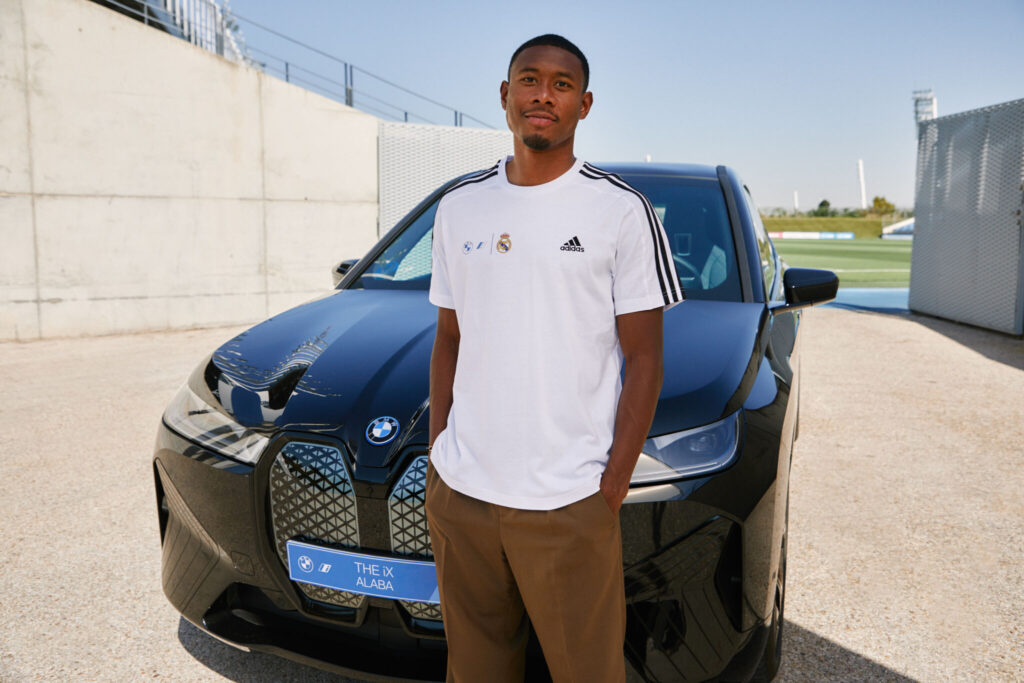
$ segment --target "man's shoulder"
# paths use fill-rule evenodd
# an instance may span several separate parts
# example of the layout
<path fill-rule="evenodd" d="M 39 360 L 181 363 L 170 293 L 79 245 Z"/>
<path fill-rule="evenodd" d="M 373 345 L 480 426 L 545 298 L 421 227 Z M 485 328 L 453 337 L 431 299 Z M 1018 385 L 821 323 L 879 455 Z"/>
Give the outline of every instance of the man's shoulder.
<path fill-rule="evenodd" d="M 499 164 L 495 163 L 492 167 L 468 174 L 457 179 L 443 191 L 441 198 L 445 203 L 451 203 L 453 197 L 469 196 L 482 189 L 495 186 L 499 171 Z"/>
<path fill-rule="evenodd" d="M 644 194 L 614 172 L 607 171 L 585 161 L 580 170 L 581 182 L 588 190 L 601 196 L 605 201 L 591 203 L 595 208 L 600 206 L 600 211 L 608 221 L 635 218 L 644 219 L 654 215 L 654 208 Z M 646 220 L 640 220 L 645 224 Z"/>
<path fill-rule="evenodd" d="M 597 191 L 613 196 L 641 201 L 647 201 L 645 196 L 620 176 L 613 172 L 608 171 L 588 162 L 584 162 L 579 172 L 583 183 Z"/>

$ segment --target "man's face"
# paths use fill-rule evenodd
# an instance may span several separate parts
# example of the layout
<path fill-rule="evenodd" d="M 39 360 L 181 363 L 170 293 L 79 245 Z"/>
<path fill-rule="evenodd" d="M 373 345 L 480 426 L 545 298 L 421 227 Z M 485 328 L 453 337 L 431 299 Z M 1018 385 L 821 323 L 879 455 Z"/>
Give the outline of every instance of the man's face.
<path fill-rule="evenodd" d="M 528 148 L 540 151 L 571 143 L 577 123 L 588 114 L 592 101 L 592 93 L 583 91 L 583 71 L 581 61 L 570 52 L 553 46 L 534 46 L 522 51 L 512 63 L 509 79 L 501 84 L 501 102 L 509 128 Z"/>

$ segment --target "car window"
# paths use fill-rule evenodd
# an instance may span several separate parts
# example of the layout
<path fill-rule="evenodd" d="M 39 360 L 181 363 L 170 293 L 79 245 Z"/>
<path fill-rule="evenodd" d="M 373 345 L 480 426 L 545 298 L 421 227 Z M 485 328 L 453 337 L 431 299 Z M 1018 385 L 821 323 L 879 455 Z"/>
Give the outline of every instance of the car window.
<path fill-rule="evenodd" d="M 438 202 L 434 202 L 401 233 L 370 265 L 350 287 L 354 289 L 414 289 L 429 290 L 432 262 L 432 228 Z"/>
<path fill-rule="evenodd" d="M 718 179 L 651 175 L 627 175 L 622 177 L 631 185 L 645 194 L 651 202 L 665 229 L 678 277 L 686 298 L 694 299 L 742 301 L 735 248 L 724 197 Z M 432 229 L 437 203 L 436 201 L 402 231 L 349 287 L 356 289 L 429 289 Z"/>
<path fill-rule="evenodd" d="M 775 268 L 774 250 L 766 231 L 756 205 L 748 188 L 744 185 L 744 197 L 748 207 L 750 215 L 754 225 L 755 235 L 757 240 L 766 295 L 766 300 L 771 298 L 771 288 L 774 282 Z"/>
<path fill-rule="evenodd" d="M 622 178 L 649 198 L 664 227 L 680 283 L 687 299 L 742 301 L 736 254 L 725 200 L 718 179 L 628 174 Z"/>

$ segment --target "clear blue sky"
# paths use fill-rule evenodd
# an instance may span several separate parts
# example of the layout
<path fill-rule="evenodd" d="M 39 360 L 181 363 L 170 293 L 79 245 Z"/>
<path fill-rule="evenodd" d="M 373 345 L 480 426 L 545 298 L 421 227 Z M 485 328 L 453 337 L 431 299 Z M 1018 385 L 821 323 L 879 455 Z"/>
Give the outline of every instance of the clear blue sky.
<path fill-rule="evenodd" d="M 1024 0 L 982 0 L 975 2 L 645 2 L 585 2 L 507 3 L 443 0 L 343 2 L 339 0 L 230 0 L 233 11 L 499 127 L 505 125 L 497 94 L 511 53 L 522 41 L 540 33 L 559 32 L 578 44 L 590 60 L 594 108 L 577 130 L 576 154 L 592 161 L 640 161 L 649 153 L 654 161 L 730 164 L 744 177 L 761 207 L 792 207 L 793 190 L 799 190 L 800 209 L 810 208 L 826 197 L 835 206 L 860 206 L 856 159 L 864 159 L 868 199 L 881 194 L 900 207 L 912 207 L 916 153 L 912 90 L 932 87 L 937 97 L 940 116 L 1024 97 Z M 248 45 L 342 80 L 341 67 L 298 49 L 240 21 Z M 438 123 L 451 124 L 451 114 L 432 111 Z M 358 72 L 356 87 L 372 85 Z"/>

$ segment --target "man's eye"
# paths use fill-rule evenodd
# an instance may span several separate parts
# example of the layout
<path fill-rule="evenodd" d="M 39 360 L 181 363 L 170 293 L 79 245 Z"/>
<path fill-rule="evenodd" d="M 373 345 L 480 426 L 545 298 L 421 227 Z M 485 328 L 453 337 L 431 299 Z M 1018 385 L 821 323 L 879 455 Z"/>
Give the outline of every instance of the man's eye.
<path fill-rule="evenodd" d="M 556 82 L 556 85 L 560 87 L 572 87 L 570 86 L 572 85 L 565 81 L 560 81 Z"/>

